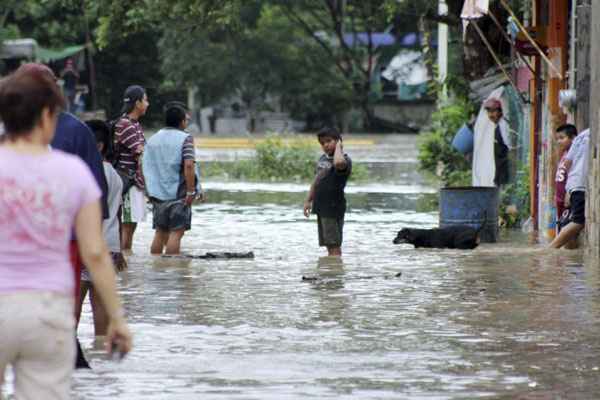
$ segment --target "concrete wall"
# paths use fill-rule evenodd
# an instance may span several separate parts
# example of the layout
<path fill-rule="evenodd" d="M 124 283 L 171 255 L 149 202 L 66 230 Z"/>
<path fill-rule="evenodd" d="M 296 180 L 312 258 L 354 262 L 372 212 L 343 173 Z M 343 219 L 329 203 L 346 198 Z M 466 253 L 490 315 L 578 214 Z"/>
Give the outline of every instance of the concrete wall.
<path fill-rule="evenodd" d="M 216 118 L 215 132 L 216 134 L 231 135 L 240 135 L 248 133 L 247 120 L 244 118 Z"/>
<path fill-rule="evenodd" d="M 379 104 L 374 107 L 374 112 L 376 117 L 391 122 L 404 124 L 419 129 L 429 124 L 431 115 L 435 110 L 435 103 L 427 101 L 416 101 L 397 104 Z"/>
<path fill-rule="evenodd" d="M 586 201 L 586 252 L 589 257 L 595 260 L 600 260 L 600 173 L 599 148 L 600 142 L 599 138 L 600 130 L 600 67 L 600 40 L 596 39 L 600 37 L 600 1 L 592 1 L 592 8 L 591 27 L 590 36 L 596 40 L 591 40 L 590 59 L 591 70 L 590 93 L 590 166 L 588 178 L 588 189 Z"/>

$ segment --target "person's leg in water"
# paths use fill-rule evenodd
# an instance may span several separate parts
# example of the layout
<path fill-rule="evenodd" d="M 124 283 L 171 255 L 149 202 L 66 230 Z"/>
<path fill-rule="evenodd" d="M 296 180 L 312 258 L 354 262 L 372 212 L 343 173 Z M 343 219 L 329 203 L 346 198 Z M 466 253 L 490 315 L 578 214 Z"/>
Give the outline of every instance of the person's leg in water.
<path fill-rule="evenodd" d="M 155 233 L 151 247 L 151 254 L 158 255 L 162 254 L 169 239 L 170 232 L 159 228 L 155 229 Z"/>
<path fill-rule="evenodd" d="M 328 246 L 327 248 L 328 252 L 328 256 L 341 256 L 342 254 L 341 247 L 330 247 Z"/>
<path fill-rule="evenodd" d="M 185 233 L 185 229 L 181 229 L 179 230 L 175 230 L 170 232 L 166 246 L 165 254 L 173 255 L 180 254 L 181 240 Z"/>
<path fill-rule="evenodd" d="M 81 284 L 79 301 L 76 304 L 76 324 L 79 324 L 84 301 L 88 292 L 90 295 L 90 303 L 91 305 L 94 324 L 95 336 L 102 336 L 106 335 L 108 324 L 108 316 L 101 301 L 96 294 L 92 283 L 88 280 L 82 279 Z"/>
<path fill-rule="evenodd" d="M 571 220 L 561 231 L 558 235 L 551 243 L 549 247 L 552 248 L 560 248 L 564 246 L 572 240 L 577 238 L 578 234 L 585 228 L 585 192 L 581 191 L 574 191 L 568 195 L 571 212 Z"/>
<path fill-rule="evenodd" d="M 570 222 L 570 223 L 566 225 L 554 239 L 550 244 L 550 248 L 555 248 L 557 249 L 562 247 L 566 244 L 570 242 L 571 240 L 576 239 L 577 235 L 583 230 L 585 226 L 583 224 L 579 224 L 574 222 Z"/>
<path fill-rule="evenodd" d="M 122 250 L 131 251 L 132 247 L 132 243 L 133 237 L 138 223 L 122 223 L 121 236 L 121 244 Z"/>
<path fill-rule="evenodd" d="M 329 256 L 336 256 L 338 257 L 342 255 L 341 246 L 343 239 L 343 229 L 344 221 L 343 217 L 339 218 L 322 217 L 318 216 L 318 227 L 319 245 L 327 248 Z"/>

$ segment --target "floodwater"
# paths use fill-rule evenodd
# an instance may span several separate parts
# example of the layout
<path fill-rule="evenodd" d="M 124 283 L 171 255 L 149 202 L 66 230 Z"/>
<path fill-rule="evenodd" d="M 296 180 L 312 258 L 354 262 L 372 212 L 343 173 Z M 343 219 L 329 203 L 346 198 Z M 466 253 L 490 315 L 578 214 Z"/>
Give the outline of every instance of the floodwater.
<path fill-rule="evenodd" d="M 198 254 L 210 251 L 253 251 L 256 259 L 220 260 L 163 259 L 147 255 L 152 234 L 150 222 L 140 225 L 128 271 L 121 277 L 120 288 L 135 337 L 135 349 L 121 364 L 107 360 L 94 336 L 88 307 L 80 328 L 81 341 L 94 370 L 76 372 L 73 386 L 76 399 L 461 399 L 598 399 L 600 372 L 600 278 L 596 266 L 583 266 L 579 251 L 545 251 L 528 243 L 526 235 L 516 231 L 502 236 L 500 243 L 484 245 L 474 251 L 415 249 L 408 245 L 393 246 L 392 239 L 401 227 L 435 227 L 438 213 L 418 211 L 424 195 L 436 192 L 416 174 L 415 136 L 376 138 L 381 144 L 364 148 L 346 147 L 355 162 L 368 162 L 376 178 L 364 184 L 349 183 L 343 260 L 322 257 L 325 250 L 318 248 L 315 217 L 304 219 L 301 208 L 308 184 L 205 182 L 210 201 L 194 208 L 193 229 L 184 239 L 184 252 Z"/>

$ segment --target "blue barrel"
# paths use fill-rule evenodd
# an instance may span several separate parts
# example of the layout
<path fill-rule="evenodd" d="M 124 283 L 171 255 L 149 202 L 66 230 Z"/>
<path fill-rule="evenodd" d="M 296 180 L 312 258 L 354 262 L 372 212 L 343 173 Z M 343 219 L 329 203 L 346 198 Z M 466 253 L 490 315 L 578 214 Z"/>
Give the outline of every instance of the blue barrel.
<path fill-rule="evenodd" d="M 440 227 L 445 227 L 457 225 L 468 225 L 478 229 L 482 227 L 480 234 L 481 242 L 493 243 L 497 241 L 498 235 L 499 189 L 494 187 L 450 187 L 441 189 L 440 193 L 439 214 L 439 223 Z"/>
<path fill-rule="evenodd" d="M 473 152 L 474 142 L 474 135 L 470 127 L 465 123 L 456 133 L 452 141 L 452 146 L 458 151 L 463 154 L 467 154 Z"/>

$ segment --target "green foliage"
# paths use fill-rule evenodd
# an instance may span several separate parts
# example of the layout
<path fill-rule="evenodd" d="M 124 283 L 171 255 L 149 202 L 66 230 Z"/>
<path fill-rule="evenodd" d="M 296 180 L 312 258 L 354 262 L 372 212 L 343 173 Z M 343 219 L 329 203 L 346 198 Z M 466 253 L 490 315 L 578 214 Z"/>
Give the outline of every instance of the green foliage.
<path fill-rule="evenodd" d="M 262 108 L 267 94 L 280 98 L 284 106 L 294 117 L 302 119 L 332 120 L 353 107 L 366 110 L 370 104 L 371 82 L 381 48 L 374 46 L 347 46 L 341 38 L 345 32 L 377 32 L 387 29 L 398 8 L 396 0 L 330 2 L 326 0 L 179 0 L 175 2 L 160 0 L 142 0 L 134 5 L 118 0 L 99 0 L 105 12 L 100 17 L 97 32 L 99 46 L 104 49 L 112 42 L 144 30 L 154 30 L 161 39 L 159 59 L 166 86 L 181 88 L 196 86 L 204 104 L 236 94 L 240 96 L 251 113 Z"/>
<path fill-rule="evenodd" d="M 470 119 L 474 108 L 468 101 L 457 99 L 450 104 L 440 107 L 432 116 L 431 132 L 421 134 L 418 159 L 420 170 L 438 178 L 444 186 L 461 186 L 470 185 L 471 175 L 470 165 L 465 156 L 456 151 L 451 145 L 451 141 L 459 128 Z"/>
<path fill-rule="evenodd" d="M 264 142 L 257 144 L 256 149 L 256 160 L 262 178 L 279 177 L 292 177 L 303 180 L 310 179 L 314 174 L 314 161 L 316 154 L 314 146 L 309 142 L 302 140 L 297 140 L 285 143 L 280 137 L 272 136 Z"/>
<path fill-rule="evenodd" d="M 503 222 L 503 226 L 507 228 L 516 228 L 529 217 L 530 195 L 530 178 L 529 169 L 526 164 L 521 164 L 518 169 L 514 181 L 502 187 L 500 202 L 500 211 L 499 215 Z"/>
<path fill-rule="evenodd" d="M 249 160 L 240 160 L 233 162 L 218 162 L 208 164 L 203 170 L 206 177 L 224 177 L 229 179 L 259 181 L 286 181 L 309 182 L 314 178 L 316 161 L 318 157 L 318 146 L 315 140 L 297 138 L 291 139 L 273 135 L 263 142 L 256 144 L 256 156 Z M 368 178 L 367 166 L 359 164 L 353 164 L 351 180 L 364 180 Z"/>

